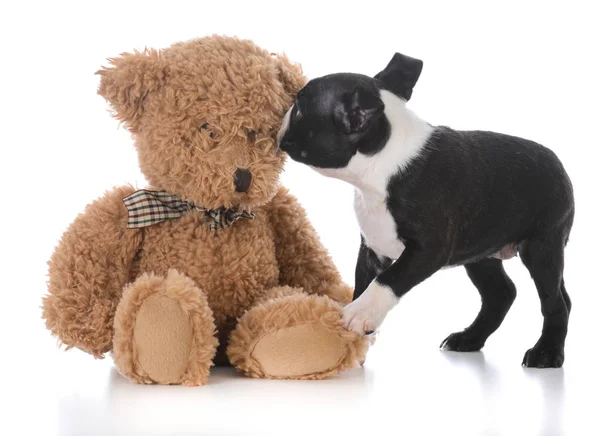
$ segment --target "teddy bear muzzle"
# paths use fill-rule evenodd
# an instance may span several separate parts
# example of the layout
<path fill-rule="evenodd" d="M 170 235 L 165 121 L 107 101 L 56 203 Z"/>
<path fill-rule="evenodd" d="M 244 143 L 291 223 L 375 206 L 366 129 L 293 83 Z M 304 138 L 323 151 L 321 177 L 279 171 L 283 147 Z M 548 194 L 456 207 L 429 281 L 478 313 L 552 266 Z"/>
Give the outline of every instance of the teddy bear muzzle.
<path fill-rule="evenodd" d="M 250 171 L 246 169 L 238 168 L 234 174 L 234 183 L 236 192 L 244 193 L 248 193 L 251 183 L 252 179 L 252 175 Z"/>

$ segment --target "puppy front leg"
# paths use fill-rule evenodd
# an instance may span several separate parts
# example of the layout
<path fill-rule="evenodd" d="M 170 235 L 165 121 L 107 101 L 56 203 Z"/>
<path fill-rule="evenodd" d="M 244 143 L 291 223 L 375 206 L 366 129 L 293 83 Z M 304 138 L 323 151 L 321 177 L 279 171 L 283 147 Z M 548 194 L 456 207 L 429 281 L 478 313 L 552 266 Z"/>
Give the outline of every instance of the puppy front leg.
<path fill-rule="evenodd" d="M 380 327 L 387 314 L 398 302 L 400 298 L 414 287 L 438 271 L 444 264 L 440 255 L 431 250 L 407 246 L 401 256 L 373 280 L 362 295 L 343 309 L 342 316 L 345 327 L 360 334 L 370 334 Z"/>
<path fill-rule="evenodd" d="M 355 272 L 355 285 L 353 297 L 353 301 L 359 298 L 365 291 L 369 285 L 380 273 L 391 265 L 391 259 L 387 258 L 379 258 L 376 253 L 365 244 L 364 238 L 361 234 L 361 242 Z"/>

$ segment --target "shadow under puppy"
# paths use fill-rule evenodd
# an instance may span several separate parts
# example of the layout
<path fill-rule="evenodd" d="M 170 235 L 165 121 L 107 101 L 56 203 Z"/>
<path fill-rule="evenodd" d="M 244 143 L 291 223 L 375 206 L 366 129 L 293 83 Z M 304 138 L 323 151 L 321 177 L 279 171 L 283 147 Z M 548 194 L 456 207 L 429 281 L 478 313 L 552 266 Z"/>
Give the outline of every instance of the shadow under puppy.
<path fill-rule="evenodd" d="M 529 140 L 488 131 L 460 131 L 427 123 L 406 107 L 423 67 L 422 61 L 396 52 L 385 69 L 373 77 L 349 73 L 332 74 L 312 80 L 300 91 L 279 132 L 280 147 L 295 160 L 308 165 L 322 174 L 343 180 L 355 186 L 355 210 L 361 232 L 361 242 L 356 269 L 354 301 L 343 309 L 345 325 L 356 332 L 368 334 L 378 328 L 391 308 L 411 289 L 444 267 L 462 265 L 481 296 L 481 310 L 472 324 L 463 331 L 452 334 L 442 342 L 442 348 L 457 351 L 481 350 L 490 335 L 499 327 L 515 298 L 516 288 L 502 266 L 503 260 L 519 255 L 532 276 L 539 294 L 544 320 L 541 338 L 524 356 L 523 365 L 530 367 L 561 367 L 564 360 L 564 347 L 571 304 L 563 278 L 564 251 L 574 219 L 574 200 L 572 184 L 561 162 L 550 149 Z"/>

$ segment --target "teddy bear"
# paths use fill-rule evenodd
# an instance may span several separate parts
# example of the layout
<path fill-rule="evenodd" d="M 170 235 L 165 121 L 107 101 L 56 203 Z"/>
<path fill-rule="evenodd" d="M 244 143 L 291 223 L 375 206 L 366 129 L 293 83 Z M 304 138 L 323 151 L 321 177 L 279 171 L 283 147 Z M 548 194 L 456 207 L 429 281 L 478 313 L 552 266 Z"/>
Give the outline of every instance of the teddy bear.
<path fill-rule="evenodd" d="M 300 67 L 282 54 L 272 54 L 249 40 L 229 36 L 213 35 L 172 44 L 162 49 L 135 50 L 112 58 L 97 73 L 101 79 L 98 92 L 108 103 L 112 113 L 131 134 L 138 156 L 140 169 L 149 184 L 144 190 L 128 186 L 116 187 L 87 205 L 64 232 L 48 262 L 48 290 L 41 305 L 46 327 L 67 349 L 78 348 L 100 359 L 110 352 L 119 373 L 137 383 L 203 386 L 213 365 L 232 365 L 245 375 L 260 378 L 283 379 L 324 379 L 361 364 L 369 346 L 368 340 L 343 328 L 340 318 L 341 308 L 352 300 L 352 288 L 345 283 L 298 201 L 278 181 L 287 157 L 277 146 L 277 132 L 299 89 L 307 82 Z"/>

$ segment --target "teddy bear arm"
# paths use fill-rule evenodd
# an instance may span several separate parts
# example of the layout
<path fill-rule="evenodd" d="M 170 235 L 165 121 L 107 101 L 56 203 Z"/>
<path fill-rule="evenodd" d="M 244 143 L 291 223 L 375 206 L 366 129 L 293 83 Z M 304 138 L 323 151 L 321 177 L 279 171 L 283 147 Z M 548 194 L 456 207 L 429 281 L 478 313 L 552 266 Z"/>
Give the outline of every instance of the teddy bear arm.
<path fill-rule="evenodd" d="M 99 358 L 111 348 L 113 332 L 113 318 L 125 284 L 130 280 L 130 271 L 136 255 L 142 243 L 142 231 L 138 229 L 127 229 L 127 211 L 121 199 L 135 191 L 130 187 L 122 187 L 109 192 L 86 207 L 85 211 L 76 218 L 62 236 L 49 262 L 48 292 L 43 301 L 43 317 L 52 334 L 69 348 L 76 347 Z"/>
<path fill-rule="evenodd" d="M 283 188 L 272 201 L 272 221 L 275 231 L 276 256 L 280 267 L 280 285 L 303 288 L 306 293 L 313 294 L 325 295 L 343 304 L 349 303 L 352 298 L 353 289 L 342 281 L 341 277 L 327 250 L 322 244 L 316 231 L 308 219 L 305 211 L 296 199 Z"/>

